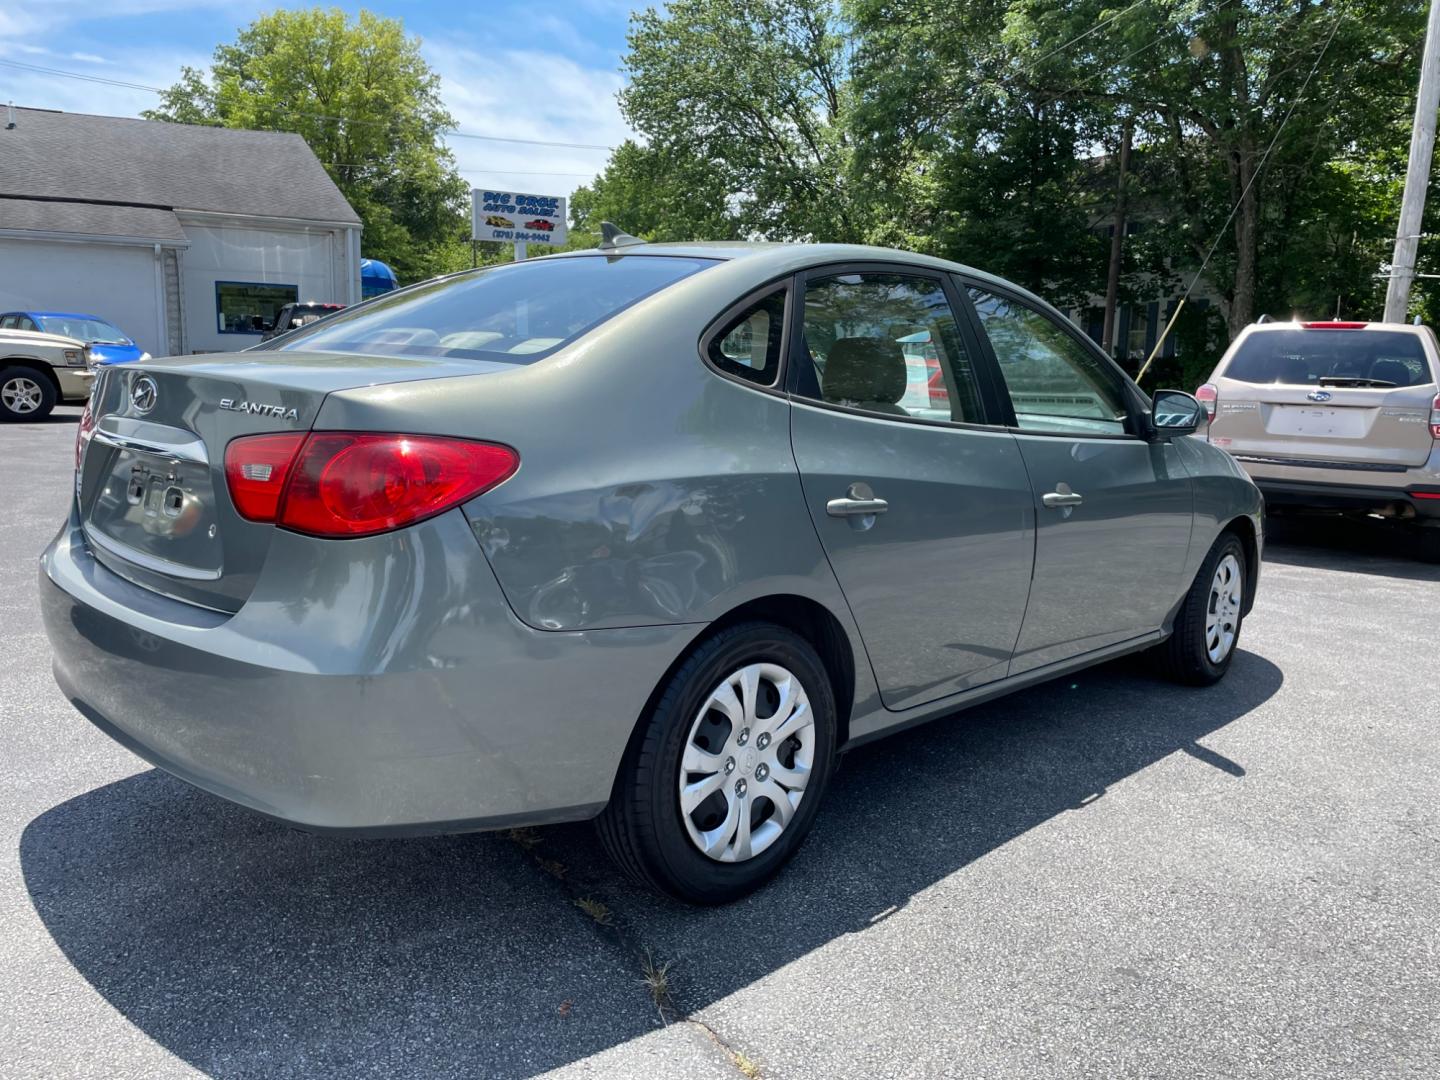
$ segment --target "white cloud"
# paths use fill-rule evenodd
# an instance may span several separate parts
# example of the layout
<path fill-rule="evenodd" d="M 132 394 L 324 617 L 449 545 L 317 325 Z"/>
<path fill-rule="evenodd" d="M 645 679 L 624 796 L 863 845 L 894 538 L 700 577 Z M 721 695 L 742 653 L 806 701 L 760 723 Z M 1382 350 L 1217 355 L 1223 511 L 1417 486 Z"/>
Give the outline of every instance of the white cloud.
<path fill-rule="evenodd" d="M 556 53 L 534 50 L 484 50 L 426 41 L 423 47 L 427 59 L 442 78 L 442 98 L 462 131 L 552 142 L 566 142 L 614 146 L 633 134 L 619 112 L 616 95 L 623 83 L 618 71 L 587 67 Z M 551 194 L 567 194 L 604 168 L 607 151 L 499 143 L 454 137 L 448 141 L 465 178 L 472 187 L 495 187 Z"/>

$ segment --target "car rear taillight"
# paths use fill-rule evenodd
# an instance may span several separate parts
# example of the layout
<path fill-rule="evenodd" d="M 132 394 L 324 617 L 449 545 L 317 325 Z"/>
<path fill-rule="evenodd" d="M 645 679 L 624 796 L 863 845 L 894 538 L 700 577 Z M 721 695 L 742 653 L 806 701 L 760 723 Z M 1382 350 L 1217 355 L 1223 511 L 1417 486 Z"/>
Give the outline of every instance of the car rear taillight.
<path fill-rule="evenodd" d="M 1440 395 L 1437 395 L 1432 401 L 1432 405 L 1429 422 L 1432 439 L 1440 440 Z"/>
<path fill-rule="evenodd" d="M 234 440 L 226 450 L 226 477 L 237 511 L 250 520 L 272 522 L 290 530 L 322 537 L 358 537 L 396 529 L 441 513 L 501 483 L 517 470 L 520 458 L 512 448 L 496 444 L 431 436 L 321 431 L 313 433 L 252 436 Z"/>
<path fill-rule="evenodd" d="M 93 433 L 96 422 L 91 403 L 88 399 L 81 415 L 77 430 L 75 446 L 75 465 L 77 472 L 82 464 L 85 448 Z"/>
<path fill-rule="evenodd" d="M 1364 329 L 1368 324 L 1364 322 L 1348 321 L 1313 321 L 1300 323 L 1303 329 L 1326 329 L 1345 330 Z"/>
<path fill-rule="evenodd" d="M 1218 398 L 1218 387 L 1208 383 L 1197 387 L 1194 397 L 1203 404 L 1209 419 L 1213 419 L 1216 413 Z"/>
<path fill-rule="evenodd" d="M 225 474 L 232 501 L 238 513 L 248 520 L 267 523 L 277 522 L 280 502 L 297 452 L 306 439 L 305 432 L 256 435 L 235 439 L 227 446 L 225 454 Z"/>

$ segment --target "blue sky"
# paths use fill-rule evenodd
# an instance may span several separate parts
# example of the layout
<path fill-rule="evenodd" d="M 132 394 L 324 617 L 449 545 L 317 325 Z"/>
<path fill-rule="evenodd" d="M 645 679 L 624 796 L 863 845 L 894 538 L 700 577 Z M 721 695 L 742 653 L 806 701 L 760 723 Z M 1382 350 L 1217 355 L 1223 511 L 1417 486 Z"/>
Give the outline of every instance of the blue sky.
<path fill-rule="evenodd" d="M 371 11 L 403 20 L 408 33 L 421 37 L 424 56 L 442 78 L 442 96 L 462 131 L 556 141 L 614 145 L 629 134 L 615 101 L 629 12 L 649 4 L 619 0 L 560 0 L 547 4 L 486 0 L 468 3 L 386 0 L 363 5 Z M 251 3 L 244 0 L 5 0 L 0 5 L 0 59 L 158 87 L 173 84 L 183 64 L 204 68 L 214 47 L 262 12 L 300 4 Z M 449 141 L 467 181 L 477 187 L 495 186 L 548 194 L 566 194 L 602 168 L 607 155 L 602 151 L 525 146 L 457 138 Z M 0 102 L 13 100 L 17 105 L 132 117 L 158 100 L 152 93 L 0 66 Z M 352 13 L 361 5 L 339 4 Z"/>

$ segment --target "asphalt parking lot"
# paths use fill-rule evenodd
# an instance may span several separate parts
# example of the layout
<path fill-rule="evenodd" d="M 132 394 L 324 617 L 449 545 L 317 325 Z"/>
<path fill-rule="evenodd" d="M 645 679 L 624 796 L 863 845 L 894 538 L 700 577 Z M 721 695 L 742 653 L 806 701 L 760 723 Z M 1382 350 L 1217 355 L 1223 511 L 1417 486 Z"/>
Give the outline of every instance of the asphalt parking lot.
<path fill-rule="evenodd" d="M 1117 662 L 864 748 L 845 759 L 813 836 L 781 880 L 746 901 L 714 911 L 683 908 L 628 887 L 607 865 L 587 826 L 409 841 L 346 841 L 299 834 L 201 794 L 149 767 L 85 723 L 55 688 L 36 607 L 35 557 L 58 526 L 68 499 L 76 409 L 60 409 L 47 424 L 0 426 L 0 942 L 0 1077 L 498 1076 L 901 1077 L 1435 1077 L 1440 1060 L 1440 743 L 1433 726 L 1440 569 L 1412 561 L 1402 539 L 1378 528 L 1275 522 L 1257 604 L 1226 682 L 1202 692 L 1158 682 L 1138 661 Z"/>

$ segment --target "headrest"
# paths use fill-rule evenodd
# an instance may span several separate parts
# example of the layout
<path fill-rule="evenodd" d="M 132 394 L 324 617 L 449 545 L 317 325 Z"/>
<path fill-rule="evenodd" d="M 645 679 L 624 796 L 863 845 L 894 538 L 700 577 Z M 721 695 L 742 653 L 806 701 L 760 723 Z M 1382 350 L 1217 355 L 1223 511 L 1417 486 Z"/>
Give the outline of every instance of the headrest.
<path fill-rule="evenodd" d="M 874 402 L 895 404 L 904 396 L 907 382 L 907 368 L 901 347 L 896 341 L 883 337 L 851 337 L 836 340 L 829 350 L 824 369 L 823 387 L 825 400 L 835 402 Z"/>

